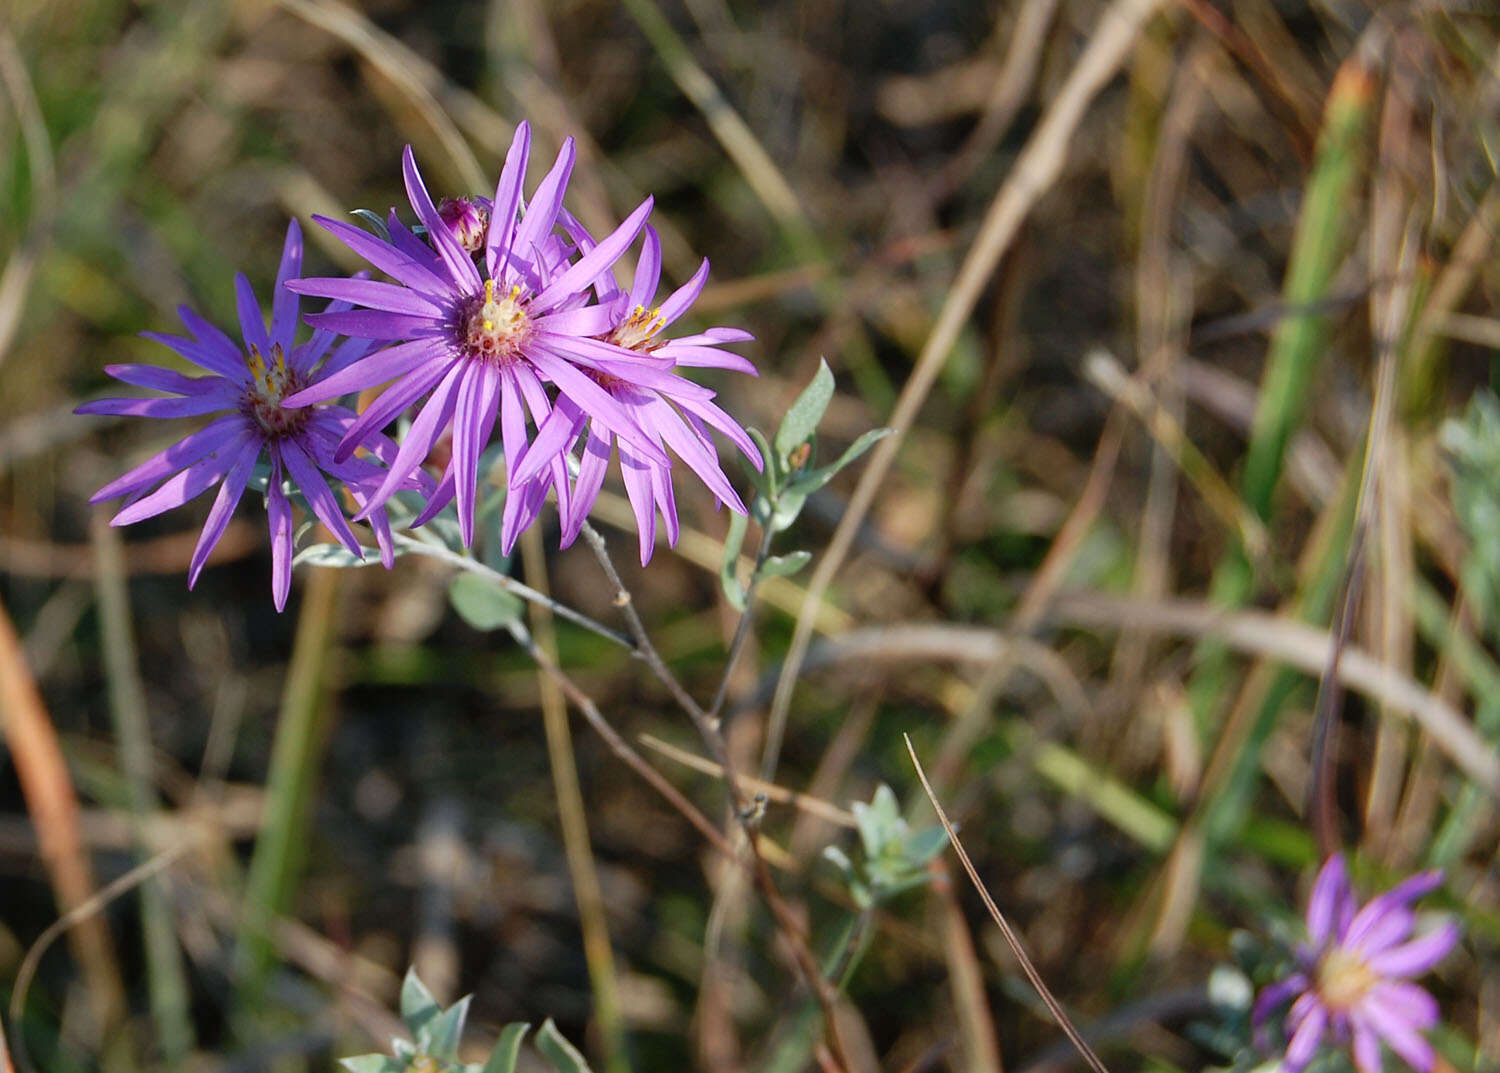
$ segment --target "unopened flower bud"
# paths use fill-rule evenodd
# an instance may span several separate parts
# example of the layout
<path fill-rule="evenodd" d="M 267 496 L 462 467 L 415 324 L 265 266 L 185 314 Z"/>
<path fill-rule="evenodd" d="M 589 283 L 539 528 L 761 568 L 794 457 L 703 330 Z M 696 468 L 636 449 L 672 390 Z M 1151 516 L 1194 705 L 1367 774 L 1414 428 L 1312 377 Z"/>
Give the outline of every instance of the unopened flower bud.
<path fill-rule="evenodd" d="M 490 215 L 490 205 L 485 199 L 474 197 L 443 198 L 438 207 L 439 215 L 453 236 L 466 251 L 474 253 L 484 248 Z"/>

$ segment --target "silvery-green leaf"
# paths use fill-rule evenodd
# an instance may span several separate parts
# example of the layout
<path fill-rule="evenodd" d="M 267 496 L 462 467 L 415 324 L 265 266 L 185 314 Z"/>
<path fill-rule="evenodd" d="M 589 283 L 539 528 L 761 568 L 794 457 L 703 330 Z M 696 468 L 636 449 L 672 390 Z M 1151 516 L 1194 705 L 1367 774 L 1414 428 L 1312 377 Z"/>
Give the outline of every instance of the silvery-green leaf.
<path fill-rule="evenodd" d="M 592 1073 L 581 1053 L 560 1034 L 551 1018 L 548 1018 L 539 1030 L 534 1045 L 557 1073 Z"/>
<path fill-rule="evenodd" d="M 367 566 L 373 564 L 380 564 L 381 560 L 377 549 L 366 549 L 364 558 L 358 558 L 342 545 L 331 543 L 320 543 L 306 547 L 296 554 L 293 560 L 293 566 L 308 565 L 324 567 L 343 568 Z"/>
<path fill-rule="evenodd" d="M 769 522 L 770 527 L 777 532 L 783 531 L 793 524 L 805 504 L 806 494 L 792 487 L 783 489 L 776 502 L 775 511 Z"/>
<path fill-rule="evenodd" d="M 812 557 L 811 552 L 804 550 L 797 550 L 782 556 L 772 556 L 767 558 L 761 566 L 760 571 L 761 576 L 776 576 L 789 577 L 794 575 L 806 567 Z"/>
<path fill-rule="evenodd" d="M 384 241 L 389 242 L 391 237 L 385 220 L 372 210 L 362 209 L 351 210 L 351 214 L 361 219 L 369 226 L 370 230 Z"/>
<path fill-rule="evenodd" d="M 769 527 L 773 517 L 773 508 L 771 503 L 764 495 L 756 495 L 750 506 L 750 515 L 761 528 Z"/>
<path fill-rule="evenodd" d="M 454 505 L 451 503 L 435 517 L 428 521 L 424 527 L 427 531 L 438 537 L 447 549 L 461 555 L 465 552 Z"/>
<path fill-rule="evenodd" d="M 350 1073 L 403 1073 L 407 1063 L 398 1058 L 381 1054 L 368 1054 L 339 1059 L 339 1064 Z"/>
<path fill-rule="evenodd" d="M 912 866 L 923 867 L 944 850 L 948 841 L 946 832 L 942 826 L 938 825 L 914 832 L 907 840 L 905 850 L 906 859 Z"/>
<path fill-rule="evenodd" d="M 820 358 L 819 368 L 809 385 L 802 391 L 786 413 L 776 434 L 774 444 L 777 458 L 786 467 L 791 453 L 811 438 L 831 401 L 834 391 L 834 377 L 825 359 Z"/>
<path fill-rule="evenodd" d="M 426 1023 L 417 1035 L 417 1042 L 422 1053 L 445 1062 L 455 1061 L 459 1044 L 472 996 L 466 996 L 458 1002 Z"/>
<path fill-rule="evenodd" d="M 403 980 L 400 996 L 400 1009 L 401 1017 L 415 1038 L 420 1029 L 441 1012 L 440 1006 L 412 967 Z"/>
<path fill-rule="evenodd" d="M 731 511 L 730 518 L 730 527 L 726 539 L 720 573 L 721 586 L 729 603 L 738 611 L 742 613 L 746 610 L 746 593 L 738 578 L 737 566 L 748 525 L 747 516 Z"/>
<path fill-rule="evenodd" d="M 831 464 L 801 473 L 792 479 L 788 486 L 789 490 L 799 491 L 806 495 L 824 486 L 840 471 L 855 461 L 879 441 L 889 435 L 893 434 L 894 430 L 889 428 L 879 428 L 864 433 Z"/>
<path fill-rule="evenodd" d="M 779 488 L 779 464 L 764 434 L 752 426 L 747 426 L 746 432 L 762 455 L 763 468 L 758 471 L 744 454 L 736 453 L 736 457 L 749 480 L 759 493 L 768 498 L 774 498 Z"/>
<path fill-rule="evenodd" d="M 491 581 L 472 573 L 459 573 L 449 584 L 449 599 L 455 610 L 470 626 L 483 632 L 506 627 L 520 618 L 524 610 L 524 603 L 519 597 L 498 587 Z"/>
<path fill-rule="evenodd" d="M 528 1023 L 517 1022 L 506 1025 L 489 1057 L 482 1067 L 481 1073 L 514 1073 L 520 1047 L 523 1039 L 530 1027 Z"/>

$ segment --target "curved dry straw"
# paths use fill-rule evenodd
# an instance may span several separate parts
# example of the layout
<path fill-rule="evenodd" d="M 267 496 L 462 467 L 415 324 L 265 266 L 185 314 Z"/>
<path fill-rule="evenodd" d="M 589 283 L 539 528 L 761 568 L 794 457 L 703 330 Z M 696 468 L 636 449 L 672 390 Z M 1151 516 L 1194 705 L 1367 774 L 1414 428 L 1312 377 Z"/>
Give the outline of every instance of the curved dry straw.
<path fill-rule="evenodd" d="M 908 735 L 903 733 L 903 738 L 924 790 L 966 872 L 1027 978 L 1061 1029 L 1094 1073 L 1108 1073 L 1107 1069 L 1080 1033 L 1038 972 L 1016 934 L 986 889 L 943 808 L 933 791 Z"/>

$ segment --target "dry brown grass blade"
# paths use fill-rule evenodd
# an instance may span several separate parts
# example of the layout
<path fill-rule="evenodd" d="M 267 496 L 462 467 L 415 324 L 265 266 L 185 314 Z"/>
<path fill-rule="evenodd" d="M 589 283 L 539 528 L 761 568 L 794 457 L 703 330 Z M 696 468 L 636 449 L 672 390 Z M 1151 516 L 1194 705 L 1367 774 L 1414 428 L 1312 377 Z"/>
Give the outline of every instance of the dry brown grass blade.
<path fill-rule="evenodd" d="M 1029 981 L 1061 1029 L 1094 1073 L 1108 1073 L 1107 1069 L 1078 1031 L 1033 964 L 1018 937 L 990 895 L 957 835 L 956 831 L 932 789 L 909 736 L 903 733 L 903 738 L 924 790 L 969 878 Z"/>
<path fill-rule="evenodd" d="M 456 176 L 471 190 L 485 191 L 487 180 L 474 155 L 437 95 L 447 84 L 440 74 L 398 41 L 382 31 L 356 10 L 323 0 L 282 0 L 282 6 L 301 19 L 338 37 L 361 55 L 405 94 L 442 145 Z"/>
<path fill-rule="evenodd" d="M 95 888 L 92 869 L 79 832 L 79 805 L 55 729 L 26 661 L 15 629 L 4 606 L 0 604 L 0 719 L 31 819 L 37 832 L 42 857 L 61 909 L 68 914 L 91 901 Z M 124 1011 L 124 992 L 110 935 L 101 922 L 95 921 L 75 934 L 72 945 L 84 975 L 100 1030 L 107 1030 Z"/>
<path fill-rule="evenodd" d="M 0 274 L 0 363 L 4 358 L 15 337 L 25 305 L 25 299 L 50 232 L 56 206 L 56 175 L 50 139 L 23 59 L 12 35 L 0 23 L 0 78 L 18 118 L 26 149 L 33 201 L 31 219 L 25 235 Z"/>
<path fill-rule="evenodd" d="M 1213 637 L 1230 646 L 1283 662 L 1315 677 L 1326 671 L 1331 642 L 1329 631 L 1284 617 L 1257 611 L 1227 612 L 1197 601 L 1141 601 L 1088 593 L 1069 593 L 1057 598 L 1046 616 L 1055 624 L 1085 627 L 1113 626 L 1192 637 Z M 1398 711 L 1405 712 L 1425 730 L 1456 766 L 1492 795 L 1500 798 L 1500 757 L 1460 712 L 1414 680 L 1385 665 L 1368 652 L 1352 646 L 1343 650 L 1336 671 L 1343 684 Z"/>
<path fill-rule="evenodd" d="M 845 512 L 809 584 L 773 700 L 761 776 L 772 780 L 794 686 L 811 638 L 815 615 L 833 578 L 841 566 L 909 430 L 995 268 L 1034 206 L 1054 185 L 1067 160 L 1073 138 L 1090 103 L 1128 57 L 1142 24 L 1157 9 L 1159 0 L 1115 0 L 1101 14 L 1090 41 L 993 200 L 887 424 L 896 431 L 876 446 Z"/>

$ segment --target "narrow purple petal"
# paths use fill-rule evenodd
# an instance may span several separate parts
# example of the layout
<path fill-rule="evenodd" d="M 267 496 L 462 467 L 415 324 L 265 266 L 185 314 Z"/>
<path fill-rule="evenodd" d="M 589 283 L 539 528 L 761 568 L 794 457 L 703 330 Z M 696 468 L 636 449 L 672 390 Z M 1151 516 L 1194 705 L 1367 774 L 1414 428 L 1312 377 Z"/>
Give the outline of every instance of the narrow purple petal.
<path fill-rule="evenodd" d="M 571 397 L 581 410 L 606 427 L 623 441 L 631 443 L 645 459 L 662 464 L 667 464 L 667 457 L 633 421 L 628 413 L 609 393 L 562 358 L 554 356 L 538 348 L 531 356 L 533 363 L 558 386 L 559 391 Z"/>
<path fill-rule="evenodd" d="M 478 364 L 463 381 L 458 392 L 454 420 L 452 467 L 456 486 L 457 508 L 462 542 L 466 548 L 472 544 L 477 497 L 478 461 L 495 423 L 497 397 L 501 389 L 501 372 L 495 365 L 486 362 Z"/>
<path fill-rule="evenodd" d="M 236 273 L 235 286 L 238 313 L 245 344 L 247 348 L 258 349 L 268 363 L 271 361 L 271 349 L 269 336 L 266 329 L 263 313 L 248 278 L 242 273 Z"/>
<path fill-rule="evenodd" d="M 367 505 L 356 516 L 356 520 L 364 520 L 374 508 L 382 505 L 397 491 L 408 474 L 423 462 L 443 430 L 448 426 L 454 410 L 456 389 L 463 376 L 471 371 L 464 362 L 456 361 L 449 369 L 417 416 L 403 441 L 386 477 Z"/>
<path fill-rule="evenodd" d="M 246 432 L 246 422 L 242 415 L 232 414 L 218 419 L 163 450 L 99 489 L 90 499 L 90 503 L 96 503 L 146 487 L 236 442 Z"/>
<path fill-rule="evenodd" d="M 355 338 L 347 338 L 335 348 L 319 370 L 323 378 L 342 371 L 369 354 L 373 345 L 372 341 Z M 336 334 L 319 332 L 332 338 L 336 338 Z M 311 361 L 307 367 L 311 367 Z"/>
<path fill-rule="evenodd" d="M 1306 991 L 1308 987 L 1308 978 L 1299 973 L 1265 987 L 1253 1003 L 1251 1023 L 1253 1027 L 1258 1027 L 1264 1023 L 1274 1011 L 1294 997 Z"/>
<path fill-rule="evenodd" d="M 417 528 L 432 520 L 455 498 L 456 489 L 451 462 L 433 492 L 428 497 L 428 502 L 422 511 L 411 523 L 411 528 Z"/>
<path fill-rule="evenodd" d="M 533 481 L 519 491 L 508 495 L 502 511 L 501 544 L 503 554 L 510 555 L 519 536 L 534 523 L 539 516 L 548 485 L 540 481 Z"/>
<path fill-rule="evenodd" d="M 644 229 L 643 249 L 637 265 L 632 287 L 629 294 L 629 306 L 650 309 L 652 300 L 659 285 L 662 262 L 660 239 L 654 228 L 648 225 Z"/>
<path fill-rule="evenodd" d="M 535 191 L 516 231 L 512 251 L 522 257 L 530 257 L 534 247 L 539 247 L 545 237 L 552 231 L 576 157 L 576 147 L 573 137 L 565 137 L 553 166 Z"/>
<path fill-rule="evenodd" d="M 250 379 L 244 363 L 244 353 L 238 346 L 231 349 L 222 348 L 215 342 L 188 339 L 163 333 L 147 331 L 140 333 L 141 337 L 163 344 L 190 362 L 209 372 L 242 383 Z"/>
<path fill-rule="evenodd" d="M 247 376 L 245 366 L 245 352 L 243 343 L 235 340 L 219 328 L 200 316 L 188 306 L 182 304 L 176 308 L 179 317 L 201 345 L 201 362 L 179 348 L 179 353 L 207 369 L 244 380 Z M 166 342 L 167 338 L 154 335 L 145 336 Z"/>
<path fill-rule="evenodd" d="M 1306 1066 L 1313 1056 L 1323 1036 L 1328 1017 L 1326 1009 L 1320 1005 L 1311 1009 L 1296 1030 L 1288 1044 L 1282 1067 L 1285 1073 L 1298 1073 Z"/>
<path fill-rule="evenodd" d="M 598 339 L 568 334 L 555 334 L 544 330 L 540 335 L 541 342 L 572 359 L 599 368 L 606 368 L 605 363 L 626 363 L 630 369 L 647 367 L 665 371 L 671 368 L 672 360 L 652 353 L 632 350 Z"/>
<path fill-rule="evenodd" d="M 700 295 L 706 283 L 709 272 L 709 261 L 705 258 L 692 278 L 685 284 L 672 293 L 661 305 L 659 309 L 664 325 L 670 325 L 682 315 Z"/>
<path fill-rule="evenodd" d="M 390 387 L 367 407 L 348 429 L 336 455 L 339 461 L 346 459 L 365 443 L 370 434 L 381 430 L 438 383 L 453 369 L 460 365 L 464 359 L 456 358 L 447 363 L 434 362 L 414 371 Z"/>
<path fill-rule="evenodd" d="M 591 431 L 580 461 L 579 474 L 573 489 L 573 496 L 569 511 L 563 515 L 563 527 L 561 547 L 565 548 L 571 545 L 576 538 L 602 487 L 612 450 L 612 443 L 608 438 Z"/>
<path fill-rule="evenodd" d="M 1416 917 L 1412 910 L 1404 906 L 1387 906 L 1384 912 L 1372 917 L 1357 939 L 1344 941 L 1343 945 L 1365 956 L 1371 956 L 1387 949 L 1409 936 L 1414 926 Z"/>
<path fill-rule="evenodd" d="M 245 432 L 225 449 L 210 455 L 171 476 L 151 493 L 125 507 L 112 518 L 110 524 L 117 526 L 132 524 L 182 505 L 201 494 L 224 477 L 232 465 L 250 434 Z"/>
<path fill-rule="evenodd" d="M 310 314 L 305 319 L 314 327 L 327 329 L 342 334 L 368 339 L 394 341 L 422 336 L 431 337 L 444 332 L 443 318 L 433 315 L 418 315 L 394 313 L 377 310 L 351 310 L 347 311 Z"/>
<path fill-rule="evenodd" d="M 1389 1009 L 1372 994 L 1361 1005 L 1361 1012 L 1368 1017 L 1369 1022 L 1395 1053 L 1418 1073 L 1430 1073 L 1433 1065 L 1434 1053 L 1430 1043 L 1395 1009 Z"/>
<path fill-rule="evenodd" d="M 282 460 L 294 484 L 298 487 L 317 518 L 352 554 L 362 557 L 362 548 L 343 515 L 342 509 L 317 467 L 292 438 L 285 438 L 280 445 Z"/>
<path fill-rule="evenodd" d="M 508 467 L 512 460 L 519 460 L 526 452 L 528 445 L 525 414 L 519 389 L 509 368 L 503 368 L 502 373 L 503 380 L 499 394 L 499 415 L 503 448 Z"/>
<path fill-rule="evenodd" d="M 1383 977 L 1414 977 L 1425 973 L 1433 968 L 1450 953 L 1459 940 L 1460 928 L 1456 921 L 1448 920 L 1432 931 L 1408 942 L 1382 951 L 1370 957 L 1368 962 L 1370 969 Z"/>
<path fill-rule="evenodd" d="M 530 148 L 531 135 L 529 123 L 523 120 L 517 127 L 503 166 L 492 207 L 489 231 L 486 240 L 486 264 L 490 278 L 508 281 L 509 277 L 507 272 L 513 237 Z"/>
<path fill-rule="evenodd" d="M 537 330 L 567 336 L 591 336 L 602 335 L 612 330 L 618 323 L 616 315 L 605 306 L 593 305 L 552 313 L 534 318 L 533 325 Z"/>
<path fill-rule="evenodd" d="M 341 277 L 306 277 L 290 281 L 286 287 L 297 294 L 339 299 L 374 309 L 423 317 L 437 317 L 443 313 L 444 307 L 439 301 L 411 288 L 372 280 Z"/>
<path fill-rule="evenodd" d="M 568 450 L 576 441 L 588 419 L 573 407 L 565 405 L 565 400 L 539 425 L 537 433 L 520 457 L 509 462 L 508 483 L 511 488 L 517 488 L 539 475 L 559 453 Z"/>
<path fill-rule="evenodd" d="M 286 290 L 286 283 L 300 274 L 303 256 L 303 237 L 298 221 L 294 218 L 289 223 L 273 296 L 272 312 L 271 343 L 281 345 L 284 354 L 290 354 L 298 322 L 298 302 L 296 294 Z"/>
<path fill-rule="evenodd" d="M 680 525 L 676 510 L 675 497 L 670 471 L 665 467 L 655 466 L 650 467 L 653 493 L 665 526 L 669 546 L 676 547 L 680 534 Z"/>
<path fill-rule="evenodd" d="M 573 293 L 587 289 L 597 278 L 605 274 L 634 240 L 652 210 L 653 200 L 649 195 L 641 204 L 618 228 L 551 282 L 533 300 L 532 309 L 539 313 L 550 311 Z"/>
<path fill-rule="evenodd" d="M 758 377 L 758 370 L 748 359 L 735 353 L 692 344 L 686 344 L 681 340 L 670 340 L 655 351 L 657 355 L 671 358 L 674 364 L 689 367 L 704 367 L 728 369 L 747 373 Z"/>
<path fill-rule="evenodd" d="M 1438 1023 L 1442 1012 L 1435 998 L 1424 989 L 1414 984 L 1403 982 L 1385 982 L 1375 986 L 1366 1000 L 1373 996 L 1382 1009 L 1393 1016 L 1397 1015 L 1405 1022 L 1418 1029 L 1430 1028 Z"/>
<path fill-rule="evenodd" d="M 1442 883 L 1443 873 L 1438 869 L 1410 877 L 1389 891 L 1375 897 L 1356 914 L 1340 940 L 1346 945 L 1358 944 L 1385 917 L 1392 912 L 1401 910 L 1414 901 L 1437 889 Z"/>
<path fill-rule="evenodd" d="M 437 263 L 435 256 L 427 260 L 419 260 L 403 252 L 390 243 L 360 228 L 345 222 L 316 215 L 314 220 L 376 268 L 402 283 L 417 290 L 437 296 L 456 294 L 455 284 L 435 271 Z"/>
<path fill-rule="evenodd" d="M 716 497 L 738 513 L 745 513 L 743 502 L 720 468 L 717 457 L 693 432 L 668 405 L 658 402 L 649 408 L 649 425 L 663 437 L 668 446 L 693 470 Z"/>
<path fill-rule="evenodd" d="M 475 293 L 481 288 L 482 281 L 469 256 L 456 241 L 438 213 L 417 167 L 411 147 L 407 145 L 403 151 L 402 160 L 403 178 L 410 203 L 427 230 L 427 236 L 444 263 L 449 274 L 462 292 Z"/>
<path fill-rule="evenodd" d="M 1382 1073 L 1382 1060 L 1378 1038 L 1374 1030 L 1360 1016 L 1352 1016 L 1352 1052 L 1356 1068 L 1361 1073 Z"/>
<path fill-rule="evenodd" d="M 619 448 L 622 475 L 628 498 L 636 518 L 641 566 L 648 565 L 654 548 L 655 534 L 655 504 L 649 465 L 635 455 L 628 444 L 620 443 Z"/>
<path fill-rule="evenodd" d="M 742 451 L 758 470 L 762 467 L 763 461 L 754 443 L 740 426 L 726 413 L 714 403 L 688 398 L 683 398 L 678 400 L 683 410 L 698 417 L 710 426 L 723 434 Z"/>
<path fill-rule="evenodd" d="M 720 345 L 729 343 L 748 342 L 753 341 L 755 337 L 750 333 L 741 329 L 729 327 L 714 327 L 694 335 L 685 336 L 674 339 L 672 343 L 684 345 Z"/>
<path fill-rule="evenodd" d="M 272 470 L 268 486 L 267 506 L 272 559 L 272 577 L 273 601 L 278 612 L 284 610 L 289 594 L 291 580 L 294 536 L 291 507 L 282 488 L 283 477 L 279 453 L 272 451 Z"/>
<path fill-rule="evenodd" d="M 189 566 L 188 587 L 192 590 L 205 563 L 222 536 L 247 484 L 263 444 L 253 439 L 247 439 L 225 476 L 194 550 Z"/>
<path fill-rule="evenodd" d="M 175 371 L 155 366 L 135 364 L 115 364 L 106 366 L 104 371 L 110 376 L 127 384 L 184 395 L 197 395 L 207 393 L 226 383 L 227 378 L 220 376 L 189 377 Z"/>
<path fill-rule="evenodd" d="M 74 412 L 81 415 L 111 415 L 156 418 L 180 418 L 222 411 L 234 405 L 234 393 L 217 393 L 212 395 L 160 398 L 113 398 L 92 400 L 77 407 Z"/>
<path fill-rule="evenodd" d="M 439 340 L 426 338 L 390 346 L 318 379 L 300 391 L 286 397 L 283 406 L 297 408 L 374 387 L 407 374 L 429 361 L 439 362 L 452 357 L 447 344 Z"/>

